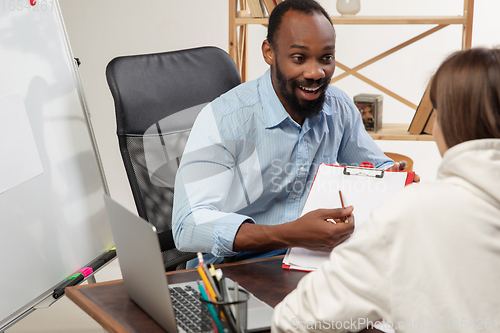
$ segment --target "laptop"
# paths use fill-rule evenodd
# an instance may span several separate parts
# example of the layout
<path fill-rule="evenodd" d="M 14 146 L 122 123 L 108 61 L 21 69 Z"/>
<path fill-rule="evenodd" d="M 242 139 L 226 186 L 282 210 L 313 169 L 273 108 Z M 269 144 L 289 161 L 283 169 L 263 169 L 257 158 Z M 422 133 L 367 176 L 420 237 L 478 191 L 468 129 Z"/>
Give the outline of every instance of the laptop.
<path fill-rule="evenodd" d="M 176 291 L 183 290 L 192 291 L 193 295 L 199 289 L 196 281 L 169 285 L 165 273 L 160 247 L 155 227 L 148 222 L 131 212 L 106 195 L 103 195 L 110 223 L 126 291 L 129 297 L 145 312 L 164 329 L 169 332 L 186 332 L 199 330 L 193 328 L 186 322 L 186 317 L 177 311 L 177 317 L 174 313 L 173 304 L 179 305 L 177 299 L 179 295 Z M 247 305 L 248 312 L 247 325 L 248 332 L 256 332 L 270 329 L 273 310 L 271 306 L 259 300 L 251 294 Z M 226 279 L 228 287 L 234 283 L 229 279 Z"/>

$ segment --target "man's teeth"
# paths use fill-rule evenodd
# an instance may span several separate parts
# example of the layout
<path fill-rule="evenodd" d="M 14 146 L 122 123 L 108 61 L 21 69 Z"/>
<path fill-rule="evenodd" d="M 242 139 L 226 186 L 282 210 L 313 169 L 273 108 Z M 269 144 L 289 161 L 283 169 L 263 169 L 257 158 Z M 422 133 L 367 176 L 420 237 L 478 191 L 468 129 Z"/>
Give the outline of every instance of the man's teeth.
<path fill-rule="evenodd" d="M 317 91 L 320 87 L 313 88 L 301 87 L 300 88 L 309 92 L 313 92 Z"/>

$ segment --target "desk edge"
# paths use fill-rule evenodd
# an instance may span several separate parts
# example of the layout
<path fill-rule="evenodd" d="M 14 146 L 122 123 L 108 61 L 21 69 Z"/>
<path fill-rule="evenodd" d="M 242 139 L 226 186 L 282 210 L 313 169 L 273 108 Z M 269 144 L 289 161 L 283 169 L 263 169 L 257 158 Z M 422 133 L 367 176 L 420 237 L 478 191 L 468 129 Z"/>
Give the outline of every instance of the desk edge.
<path fill-rule="evenodd" d="M 101 325 L 106 332 L 111 333 L 128 333 L 129 331 L 123 327 L 120 323 L 101 308 L 96 305 L 85 296 L 85 295 L 78 289 L 88 287 L 93 285 L 82 285 L 84 286 L 68 287 L 65 292 L 65 293 L 70 300 L 71 300 L 100 325 Z M 104 282 L 101 284 L 114 283 L 119 282 L 119 279 L 114 281 L 110 281 Z"/>

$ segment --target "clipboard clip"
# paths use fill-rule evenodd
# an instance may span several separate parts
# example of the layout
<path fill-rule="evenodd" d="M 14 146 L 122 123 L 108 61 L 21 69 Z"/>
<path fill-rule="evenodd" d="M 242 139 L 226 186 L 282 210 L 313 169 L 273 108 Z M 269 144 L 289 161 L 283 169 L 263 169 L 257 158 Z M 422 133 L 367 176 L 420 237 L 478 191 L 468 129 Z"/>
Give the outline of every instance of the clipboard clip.
<path fill-rule="evenodd" d="M 385 173 L 384 169 L 380 169 L 361 167 L 357 167 L 345 166 L 343 172 L 344 175 L 354 175 L 372 177 L 379 178 L 383 178 Z"/>

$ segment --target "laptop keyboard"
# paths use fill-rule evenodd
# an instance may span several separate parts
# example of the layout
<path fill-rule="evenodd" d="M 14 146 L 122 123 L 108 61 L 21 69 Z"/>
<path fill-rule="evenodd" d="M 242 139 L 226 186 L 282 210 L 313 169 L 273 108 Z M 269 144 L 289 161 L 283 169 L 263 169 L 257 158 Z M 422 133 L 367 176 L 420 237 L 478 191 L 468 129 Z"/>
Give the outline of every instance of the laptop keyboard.
<path fill-rule="evenodd" d="M 190 333 L 209 332 L 212 328 L 211 322 L 208 318 L 202 323 L 202 307 L 203 305 L 199 299 L 199 292 L 192 287 L 188 285 L 186 286 L 169 288 L 175 315 L 177 321 L 177 325 L 185 331 Z"/>

